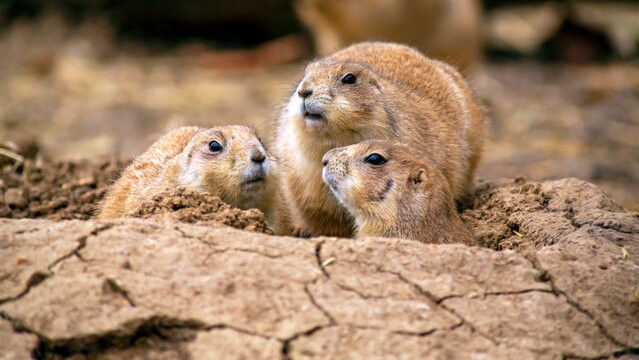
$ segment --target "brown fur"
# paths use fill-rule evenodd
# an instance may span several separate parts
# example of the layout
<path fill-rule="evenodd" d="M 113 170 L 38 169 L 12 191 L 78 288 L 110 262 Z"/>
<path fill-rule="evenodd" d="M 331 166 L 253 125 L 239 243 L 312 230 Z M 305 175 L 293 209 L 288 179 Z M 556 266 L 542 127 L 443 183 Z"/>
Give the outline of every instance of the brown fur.
<path fill-rule="evenodd" d="M 306 67 L 305 74 L 280 117 L 276 149 L 282 158 L 283 172 L 282 194 L 291 213 L 293 225 L 304 233 L 315 235 L 349 236 L 353 234 L 353 224 L 350 216 L 334 197 L 321 179 L 322 157 L 328 150 L 375 138 L 402 141 L 432 160 L 448 181 L 455 199 L 462 199 L 471 187 L 474 172 L 480 157 L 484 136 L 484 120 L 479 106 L 473 101 L 469 88 L 460 75 L 451 67 L 441 62 L 429 59 L 410 47 L 388 43 L 360 43 L 339 51 L 325 58 L 312 62 Z M 356 84 L 344 84 L 340 81 L 348 73 L 354 74 L 357 78 Z M 305 116 L 304 109 L 323 115 L 319 121 Z"/>
<path fill-rule="evenodd" d="M 277 232 L 280 225 L 276 209 L 278 200 L 277 191 L 278 187 L 274 163 L 266 152 L 254 129 L 244 126 L 220 126 L 208 129 L 195 127 L 183 127 L 172 130 L 160 138 L 144 153 L 135 159 L 113 186 L 100 207 L 99 218 L 115 218 L 127 215 L 138 207 L 141 202 L 169 189 L 181 186 L 218 196 L 230 205 L 243 209 L 258 208 L 264 212 L 268 222 Z M 258 171 L 260 166 L 267 171 L 262 172 L 264 179 L 253 184 L 245 183 L 251 176 L 249 171 Z M 224 147 L 220 153 L 212 153 L 209 149 L 209 143 L 215 139 Z M 251 159 L 251 153 L 260 152 L 264 157 L 262 165 Z"/>
<path fill-rule="evenodd" d="M 481 59 L 481 10 L 479 0 L 298 0 L 295 3 L 295 8 L 301 20 L 309 29 L 314 39 L 318 54 L 324 56 L 336 50 L 357 42 L 370 40 L 398 42 L 414 46 L 428 56 L 449 62 L 463 70 L 469 69 Z"/>
<path fill-rule="evenodd" d="M 369 140 L 357 144 L 330 150 L 324 156 L 323 178 L 337 198 L 348 210 L 355 219 L 357 237 L 374 236 L 413 239 L 428 243 L 456 243 L 475 244 L 474 240 L 459 218 L 447 180 L 432 162 L 420 152 L 415 151 L 405 144 L 382 140 Z M 386 163 L 378 165 L 369 164 L 364 160 L 372 154 L 378 154 L 386 158 Z"/>

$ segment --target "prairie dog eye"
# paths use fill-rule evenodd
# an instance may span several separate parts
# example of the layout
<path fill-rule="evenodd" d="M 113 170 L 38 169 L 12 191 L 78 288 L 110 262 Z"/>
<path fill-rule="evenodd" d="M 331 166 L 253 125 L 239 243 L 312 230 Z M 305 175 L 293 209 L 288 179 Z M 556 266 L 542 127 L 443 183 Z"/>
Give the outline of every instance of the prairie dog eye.
<path fill-rule="evenodd" d="M 213 153 L 217 153 L 222 151 L 223 149 L 222 145 L 217 141 L 215 140 L 209 143 L 209 151 Z"/>
<path fill-rule="evenodd" d="M 357 80 L 356 76 L 350 73 L 348 73 L 342 78 L 341 82 L 344 84 L 355 84 Z"/>
<path fill-rule="evenodd" d="M 381 155 L 376 153 L 373 153 L 365 158 L 365 162 L 369 164 L 377 166 L 382 165 L 388 161 Z"/>

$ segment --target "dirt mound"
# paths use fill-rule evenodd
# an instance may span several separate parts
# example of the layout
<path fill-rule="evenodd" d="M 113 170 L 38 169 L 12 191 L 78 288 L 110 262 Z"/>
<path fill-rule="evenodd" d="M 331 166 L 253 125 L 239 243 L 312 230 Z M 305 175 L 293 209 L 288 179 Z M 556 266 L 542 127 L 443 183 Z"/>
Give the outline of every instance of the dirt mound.
<path fill-rule="evenodd" d="M 639 233 L 639 214 L 628 212 L 600 189 L 594 185 L 578 179 L 566 179 L 541 183 L 528 181 L 522 177 L 511 180 L 505 180 L 482 183 L 476 186 L 474 190 L 472 207 L 463 211 L 461 215 L 462 219 L 473 232 L 479 244 L 496 250 L 511 249 L 521 251 L 540 248 L 548 245 L 552 245 L 565 235 L 585 225 L 592 225 L 602 228 L 615 230 L 626 233 Z"/>
<path fill-rule="evenodd" d="M 24 359 L 26 353 L 38 358 L 108 359 L 113 358 L 270 358 L 301 359 L 338 358 L 467 358 L 516 359 L 633 358 L 639 351 L 639 216 L 626 212 L 597 187 L 576 179 L 537 183 L 517 179 L 479 184 L 473 208 L 464 210 L 463 217 L 485 247 L 469 247 L 462 245 L 430 245 L 408 240 L 370 238 L 358 239 L 281 237 L 162 218 L 76 221 L 22 220 L 0 219 L 0 249 L 0 338 L 0 353 Z M 149 213 L 182 205 L 170 196 L 149 207 Z"/>
<path fill-rule="evenodd" d="M 94 215 L 97 201 L 102 198 L 111 184 L 117 177 L 126 164 L 125 162 L 116 162 L 104 160 L 87 160 L 76 162 L 51 162 L 40 159 L 36 160 L 29 159 L 22 163 L 17 165 L 12 162 L 3 162 L 0 177 L 0 217 L 17 218 L 43 218 L 55 220 L 70 219 L 88 219 Z"/>
<path fill-rule="evenodd" d="M 257 209 L 241 210 L 224 203 L 219 197 L 182 188 L 177 188 L 154 196 L 152 200 L 144 202 L 130 215 L 135 217 L 146 218 L 160 218 L 190 223 L 200 222 L 210 225 L 227 225 L 238 229 L 274 234 L 268 226 L 261 211 Z"/>

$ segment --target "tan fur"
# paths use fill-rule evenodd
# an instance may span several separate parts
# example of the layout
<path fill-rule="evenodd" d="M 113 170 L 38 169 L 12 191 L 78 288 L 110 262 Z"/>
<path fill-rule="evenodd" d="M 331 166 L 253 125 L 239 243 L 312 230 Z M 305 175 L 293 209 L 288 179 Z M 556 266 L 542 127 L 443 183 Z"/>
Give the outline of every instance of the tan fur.
<path fill-rule="evenodd" d="M 280 226 L 276 210 L 278 206 L 276 165 L 266 152 L 254 129 L 244 126 L 220 126 L 208 129 L 195 127 L 183 127 L 172 130 L 158 140 L 126 169 L 107 195 L 100 208 L 99 218 L 115 218 L 124 216 L 135 210 L 141 202 L 169 189 L 181 186 L 218 196 L 231 205 L 242 209 L 257 208 L 263 211 L 269 224 L 277 231 Z M 209 150 L 209 143 L 215 139 L 224 147 L 220 153 L 214 153 Z M 247 183 L 256 173 L 263 175 L 263 180 L 252 183 Z M 251 154 L 260 153 L 264 157 L 261 163 L 251 159 Z"/>
<path fill-rule="evenodd" d="M 428 243 L 456 243 L 475 244 L 474 240 L 459 218 L 447 180 L 432 162 L 420 152 L 415 151 L 405 144 L 382 140 L 369 140 L 357 144 L 330 150 L 324 156 L 323 178 L 337 198 L 348 210 L 355 219 L 357 237 L 374 236 L 413 239 Z M 386 159 L 386 164 L 374 165 L 366 162 L 366 157 L 376 153 Z"/>
<path fill-rule="evenodd" d="M 481 59 L 481 8 L 478 0 L 296 0 L 294 4 L 299 18 L 309 29 L 314 39 L 318 54 L 324 56 L 338 49 L 360 41 L 372 40 L 397 42 L 414 46 L 427 55 L 453 64 L 463 70 L 469 69 Z"/>
<path fill-rule="evenodd" d="M 460 75 L 451 67 L 441 62 L 428 59 L 410 47 L 389 43 L 360 43 L 309 64 L 301 81 L 283 111 L 279 121 L 276 150 L 282 159 L 283 171 L 282 193 L 291 213 L 293 225 L 305 234 L 318 235 L 351 236 L 354 230 L 351 217 L 337 201 L 321 179 L 322 157 L 328 150 L 375 138 L 402 141 L 431 160 L 448 180 L 454 199 L 462 199 L 471 187 L 474 172 L 480 157 L 484 136 L 484 120 L 479 106 L 473 101 L 469 88 Z M 357 77 L 356 84 L 344 84 L 340 81 L 349 72 Z M 322 114 L 320 121 L 305 116 L 304 109 Z"/>

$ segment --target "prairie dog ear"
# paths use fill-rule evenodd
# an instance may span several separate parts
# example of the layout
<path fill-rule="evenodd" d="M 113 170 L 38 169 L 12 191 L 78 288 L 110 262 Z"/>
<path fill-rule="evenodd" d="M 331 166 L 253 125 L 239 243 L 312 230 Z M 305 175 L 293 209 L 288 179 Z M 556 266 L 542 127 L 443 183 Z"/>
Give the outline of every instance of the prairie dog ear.
<path fill-rule="evenodd" d="M 423 184 L 425 184 L 428 179 L 427 173 L 425 169 L 422 167 L 420 167 L 416 169 L 411 173 L 410 182 L 411 184 L 415 186 L 423 186 Z"/>

